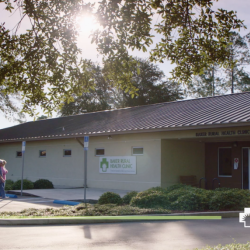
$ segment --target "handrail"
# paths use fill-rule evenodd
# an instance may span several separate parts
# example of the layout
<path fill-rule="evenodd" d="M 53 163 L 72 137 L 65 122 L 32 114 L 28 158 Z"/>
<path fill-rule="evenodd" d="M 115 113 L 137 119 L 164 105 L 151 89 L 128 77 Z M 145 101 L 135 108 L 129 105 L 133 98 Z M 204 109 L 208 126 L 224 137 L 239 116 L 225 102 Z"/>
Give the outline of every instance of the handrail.
<path fill-rule="evenodd" d="M 200 178 L 199 183 L 199 188 L 201 188 L 201 181 L 204 180 L 205 182 L 205 189 L 207 189 L 207 180 L 204 176 L 203 178 Z"/>
<path fill-rule="evenodd" d="M 220 180 L 218 178 L 214 178 L 212 181 L 212 189 L 214 189 L 214 181 L 217 180 L 218 181 L 218 185 L 220 188 Z"/>

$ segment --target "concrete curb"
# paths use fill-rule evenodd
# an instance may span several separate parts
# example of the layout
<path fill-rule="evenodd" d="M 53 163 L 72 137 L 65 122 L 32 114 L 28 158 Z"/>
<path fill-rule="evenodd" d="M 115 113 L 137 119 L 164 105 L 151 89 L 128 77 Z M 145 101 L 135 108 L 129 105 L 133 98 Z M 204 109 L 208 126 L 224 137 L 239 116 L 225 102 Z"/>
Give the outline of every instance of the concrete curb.
<path fill-rule="evenodd" d="M 141 219 L 139 218 L 132 219 L 130 218 L 127 219 L 118 215 L 116 219 L 115 216 L 103 216 L 92 218 L 94 217 L 76 218 L 78 217 L 72 218 L 73 217 L 67 218 L 44 218 L 38 219 L 40 218 L 28 219 L 0 219 L 0 225 L 49 225 L 72 224 L 85 224 L 108 223 L 112 223 L 131 222 L 135 222 L 158 221 L 170 221 L 165 218 L 161 219 L 157 218 L 151 218 L 157 216 L 157 217 L 164 216 L 181 216 L 185 217 L 192 216 L 202 216 L 200 217 L 209 216 L 220 216 L 223 218 L 232 218 L 236 217 L 239 218 L 239 213 L 244 211 L 230 211 L 228 212 L 216 212 L 184 213 L 180 213 L 159 215 L 148 215 L 149 219 L 146 219 L 144 214 Z M 182 218 L 185 219 L 187 218 Z"/>
<path fill-rule="evenodd" d="M 21 192 L 19 191 L 8 190 L 7 192 L 6 190 L 6 194 L 21 195 Z M 22 195 L 25 196 L 35 197 L 39 197 L 41 196 L 31 194 L 26 192 L 22 192 Z"/>
<path fill-rule="evenodd" d="M 179 213 L 169 214 L 172 215 L 186 216 L 190 215 L 189 216 L 191 215 L 196 216 L 221 216 L 223 218 L 235 218 L 235 217 L 239 218 L 239 213 L 244 213 L 244 211 L 224 211 L 222 212 L 202 212 L 186 213 Z"/>

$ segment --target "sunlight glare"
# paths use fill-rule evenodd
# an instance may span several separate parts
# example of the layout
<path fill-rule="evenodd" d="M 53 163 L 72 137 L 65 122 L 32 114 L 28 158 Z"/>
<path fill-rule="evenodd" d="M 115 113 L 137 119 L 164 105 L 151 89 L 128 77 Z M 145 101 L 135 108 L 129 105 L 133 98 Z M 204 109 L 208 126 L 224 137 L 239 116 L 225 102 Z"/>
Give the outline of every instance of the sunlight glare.
<path fill-rule="evenodd" d="M 79 27 L 79 32 L 83 35 L 90 35 L 92 31 L 98 28 L 98 25 L 94 17 L 94 16 L 89 15 L 85 15 L 83 16 L 78 18 L 77 23 Z"/>

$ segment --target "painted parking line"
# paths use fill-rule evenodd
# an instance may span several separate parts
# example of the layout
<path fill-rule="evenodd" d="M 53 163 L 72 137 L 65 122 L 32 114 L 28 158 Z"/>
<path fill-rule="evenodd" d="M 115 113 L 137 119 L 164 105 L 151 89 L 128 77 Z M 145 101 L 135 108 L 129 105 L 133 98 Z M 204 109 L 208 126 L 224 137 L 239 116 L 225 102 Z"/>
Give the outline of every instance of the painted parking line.
<path fill-rule="evenodd" d="M 79 205 L 80 203 L 81 202 L 76 202 L 64 200 L 54 200 L 53 203 L 58 204 L 67 205 L 76 206 L 74 205 Z"/>
<path fill-rule="evenodd" d="M 13 198 L 17 198 L 17 195 L 13 194 L 6 194 L 6 197 Z"/>

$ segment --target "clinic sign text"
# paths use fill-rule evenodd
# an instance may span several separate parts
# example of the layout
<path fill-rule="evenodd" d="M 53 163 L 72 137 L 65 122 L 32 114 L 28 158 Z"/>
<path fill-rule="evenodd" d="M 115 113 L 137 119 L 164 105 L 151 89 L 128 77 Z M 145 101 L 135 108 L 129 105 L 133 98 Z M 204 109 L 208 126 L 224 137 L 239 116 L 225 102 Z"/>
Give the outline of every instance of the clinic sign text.
<path fill-rule="evenodd" d="M 213 132 L 198 132 L 196 133 L 196 137 L 201 137 L 218 136 L 225 136 L 242 135 L 250 135 L 250 130 L 224 130 L 226 131 L 216 132 L 217 131 Z"/>
<path fill-rule="evenodd" d="M 99 160 L 99 173 L 116 174 L 136 174 L 136 156 L 108 156 L 106 157 L 100 157 Z"/>

